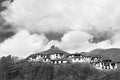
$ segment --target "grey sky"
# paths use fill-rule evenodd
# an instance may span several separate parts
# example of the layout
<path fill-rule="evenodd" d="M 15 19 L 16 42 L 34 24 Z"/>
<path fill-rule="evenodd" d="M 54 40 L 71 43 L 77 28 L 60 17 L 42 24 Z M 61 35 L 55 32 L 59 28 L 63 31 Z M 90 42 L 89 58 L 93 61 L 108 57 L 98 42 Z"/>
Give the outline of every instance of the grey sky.
<path fill-rule="evenodd" d="M 11 54 L 13 55 L 22 56 L 20 57 L 26 56 L 32 53 L 42 51 L 47 49 L 53 44 L 59 47 L 64 50 L 71 52 L 75 52 L 88 51 L 98 48 L 120 48 L 120 38 L 119 40 L 120 34 L 120 21 L 120 0 L 69 0 L 14 0 L 12 3 L 8 1 L 2 2 L 2 6 L 4 6 L 4 11 L 2 7 L 0 7 L 1 12 L 0 33 L 0 39 L 1 43 L 0 48 L 1 55 L 0 56 L 5 55 Z"/>

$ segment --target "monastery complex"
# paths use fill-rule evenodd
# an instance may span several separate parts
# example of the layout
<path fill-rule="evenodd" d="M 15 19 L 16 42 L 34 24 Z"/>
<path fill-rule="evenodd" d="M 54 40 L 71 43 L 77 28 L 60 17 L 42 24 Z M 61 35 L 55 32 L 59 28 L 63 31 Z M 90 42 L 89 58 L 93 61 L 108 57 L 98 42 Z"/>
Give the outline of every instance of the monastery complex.
<path fill-rule="evenodd" d="M 94 68 L 102 70 L 110 70 L 117 69 L 118 65 L 117 62 L 113 62 L 112 60 L 102 60 L 101 57 L 96 57 L 86 56 L 82 54 L 78 53 L 72 54 L 70 54 L 61 50 L 57 47 L 54 46 L 54 44 L 51 48 L 51 49 L 48 50 L 40 53 L 37 53 L 29 56 L 29 58 L 28 56 L 26 60 L 29 62 L 42 62 L 49 63 L 57 65 L 57 64 L 61 64 L 76 63 L 87 63 L 91 64 Z"/>

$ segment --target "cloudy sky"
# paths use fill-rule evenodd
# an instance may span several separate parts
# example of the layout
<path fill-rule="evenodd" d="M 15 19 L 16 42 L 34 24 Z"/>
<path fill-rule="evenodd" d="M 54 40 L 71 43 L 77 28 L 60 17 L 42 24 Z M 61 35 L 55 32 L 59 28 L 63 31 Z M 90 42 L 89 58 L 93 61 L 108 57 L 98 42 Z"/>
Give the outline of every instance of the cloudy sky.
<path fill-rule="evenodd" d="M 63 50 L 70 52 L 77 52 L 86 51 L 84 52 L 90 51 L 97 48 L 105 48 L 103 49 L 112 48 L 120 48 L 120 0 L 1 0 L 0 3 L 0 56 L 8 55 L 10 54 L 15 56 L 24 57 L 25 57 L 33 53 L 42 51 L 50 48 L 50 46 L 54 44 L 55 45 L 59 47 Z"/>

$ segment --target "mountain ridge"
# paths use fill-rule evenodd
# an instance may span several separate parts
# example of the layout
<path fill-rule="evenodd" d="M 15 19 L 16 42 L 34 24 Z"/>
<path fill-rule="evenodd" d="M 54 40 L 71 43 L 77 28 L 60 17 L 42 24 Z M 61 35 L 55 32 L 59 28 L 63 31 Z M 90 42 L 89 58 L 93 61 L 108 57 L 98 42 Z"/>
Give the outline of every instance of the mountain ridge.
<path fill-rule="evenodd" d="M 116 62 L 120 62 L 120 48 L 115 48 L 105 49 L 97 48 L 99 49 L 95 49 L 89 52 L 78 52 L 78 53 L 86 56 L 97 57 L 102 57 L 103 60 L 108 59 L 110 59 Z M 66 52 L 58 48 L 59 47 L 52 46 L 51 48 L 45 51 L 43 51 L 38 53 L 32 54 L 26 58 L 33 57 L 37 56 L 35 55 L 44 54 L 48 54 L 49 55 L 55 53 L 62 53 L 66 55 L 72 54 L 71 53 Z"/>
<path fill-rule="evenodd" d="M 88 53 L 90 57 L 91 56 L 95 56 L 102 57 L 102 59 L 112 59 L 114 61 L 119 62 L 120 60 L 120 48 L 112 48 L 108 49 L 95 49 L 91 51 Z"/>

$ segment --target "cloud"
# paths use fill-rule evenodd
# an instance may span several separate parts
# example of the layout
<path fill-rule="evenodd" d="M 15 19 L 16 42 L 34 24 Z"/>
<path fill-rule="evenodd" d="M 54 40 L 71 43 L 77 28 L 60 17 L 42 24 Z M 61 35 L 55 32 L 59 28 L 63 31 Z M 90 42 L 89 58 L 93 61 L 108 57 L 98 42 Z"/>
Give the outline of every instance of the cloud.
<path fill-rule="evenodd" d="M 36 47 L 32 47 L 31 36 L 38 35 L 32 40 L 36 40 L 37 36 L 42 38 L 39 38 L 40 42 L 38 42 L 39 46 L 43 46 L 44 44 L 44 49 L 46 49 L 52 45 L 53 44 L 54 44 L 65 50 L 72 52 L 81 51 L 89 51 L 96 48 L 110 48 L 115 47 L 120 48 L 118 44 L 120 43 L 120 42 L 119 38 L 117 40 L 117 36 L 119 37 L 120 29 L 120 21 L 120 1 L 118 0 L 67 0 L 15 0 L 11 3 L 3 4 L 3 5 L 8 8 L 4 10 L 1 14 L 3 18 L 4 18 L 6 23 L 10 24 L 12 26 L 12 30 L 9 31 L 15 31 L 13 32 L 18 33 L 15 35 L 19 42 L 19 35 L 16 35 L 20 32 L 22 36 L 21 30 L 27 30 L 27 36 L 24 35 L 24 39 L 26 39 L 26 37 L 31 37 L 29 38 L 28 38 L 28 42 L 31 41 L 27 44 L 31 46 L 31 47 L 26 46 L 26 48 L 25 49 L 29 51 L 29 48 L 33 53 L 34 49 L 38 49 L 38 46 Z M 5 45 L 12 43 L 7 41 L 12 40 L 16 47 L 17 41 L 14 41 L 13 37 L 9 39 L 8 39 L 3 43 L 1 43 L 2 46 Z M 16 51 L 18 50 L 18 49 L 12 53 L 15 53 L 19 55 L 25 55 Z M 27 41 L 25 42 L 21 40 L 20 40 L 21 44 L 26 43 Z M 42 47 L 39 47 L 40 51 Z M 45 40 L 47 42 L 44 42 L 44 38 Z M 24 54 L 25 53 L 22 49 L 21 52 L 22 50 Z"/>
<path fill-rule="evenodd" d="M 13 56 L 26 57 L 28 56 L 28 54 L 34 53 L 34 52 L 43 50 L 44 45 L 47 43 L 47 39 L 42 35 L 32 34 L 32 35 L 28 32 L 30 31 L 24 30 L 20 30 L 18 33 L 11 38 L 7 39 L 5 42 L 0 45 L 0 54 L 1 56 L 4 55 L 12 54 Z"/>
<path fill-rule="evenodd" d="M 6 20 L 10 22 L 14 23 L 18 25 L 22 25 L 23 26 L 31 31 L 43 32 L 54 31 L 54 32 L 63 31 L 69 28 L 74 30 L 75 29 L 80 29 L 78 30 L 91 28 L 92 27 L 88 25 L 95 25 L 96 27 L 96 29 L 101 30 L 104 28 L 106 30 L 110 27 L 112 27 L 116 29 L 119 29 L 119 15 L 120 11 L 119 7 L 120 1 L 118 0 L 102 0 L 98 1 L 92 0 L 91 1 L 87 0 L 75 0 L 77 1 L 71 0 L 65 0 L 67 1 L 61 0 L 56 0 L 58 1 L 53 0 L 49 1 L 49 0 L 42 1 L 44 0 L 34 0 L 36 1 L 30 0 L 16 0 L 8 6 L 8 9 L 2 14 L 4 15 Z M 25 4 L 28 3 L 27 5 Z"/>
<path fill-rule="evenodd" d="M 43 34 L 45 34 L 45 35 L 49 41 L 54 40 L 61 41 L 61 38 L 65 35 L 63 34 L 67 34 L 65 33 L 53 32 L 48 32 Z"/>
<path fill-rule="evenodd" d="M 111 28 L 109 28 L 106 30 L 97 30 L 95 26 L 94 27 L 88 30 L 86 30 L 87 32 L 88 33 L 94 37 L 88 40 L 90 41 L 88 42 L 93 43 L 97 43 L 107 40 L 111 40 L 111 42 L 112 45 L 113 43 L 114 42 L 110 39 L 112 39 L 112 37 L 116 35 L 119 31 L 120 30 L 115 29 L 115 30 Z"/>
<path fill-rule="evenodd" d="M 6 16 L 5 18 L 10 22 L 12 22 L 18 25 L 21 25 L 28 29 L 32 32 L 40 32 L 38 33 L 42 32 L 55 31 L 53 32 L 61 31 L 65 31 L 67 29 L 68 31 L 68 27 L 69 25 L 65 22 L 67 21 L 64 17 L 64 16 L 57 14 L 57 11 L 55 11 L 59 8 L 56 7 L 56 9 L 52 8 L 56 5 L 53 5 L 52 7 L 51 0 L 49 5 L 49 1 L 45 2 L 47 1 L 41 1 L 37 0 L 35 1 L 31 0 L 27 0 L 23 1 L 25 0 L 19 1 L 21 0 L 16 0 L 12 3 L 11 3 L 7 10 L 4 12 L 2 13 Z M 29 4 L 30 5 L 26 5 L 27 1 Z M 19 13 L 18 11 L 19 8 Z M 46 8 L 45 6 L 46 4 Z"/>
<path fill-rule="evenodd" d="M 16 32 L 12 26 L 11 24 L 7 23 L 5 19 L 2 17 L 1 12 L 0 14 L 0 42 L 2 42 L 7 39 L 14 35 Z M 3 10 L 7 9 L 8 4 L 12 2 L 11 1 L 1 0 L 0 3 L 0 12 L 5 11 Z"/>

